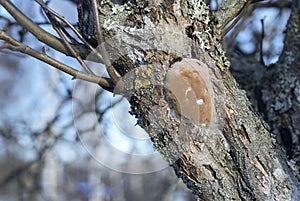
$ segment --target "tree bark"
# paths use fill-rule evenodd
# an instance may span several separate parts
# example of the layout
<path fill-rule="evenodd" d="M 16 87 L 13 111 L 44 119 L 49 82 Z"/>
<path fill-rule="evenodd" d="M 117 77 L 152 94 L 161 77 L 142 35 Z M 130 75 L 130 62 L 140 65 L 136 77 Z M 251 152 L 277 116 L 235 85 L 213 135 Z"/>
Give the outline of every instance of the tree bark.
<path fill-rule="evenodd" d="M 234 76 L 241 85 L 247 92 L 247 94 L 254 108 L 266 121 L 270 127 L 271 131 L 276 135 L 278 145 L 284 149 L 289 160 L 296 170 L 297 175 L 299 175 L 299 144 L 300 142 L 299 137 L 300 131 L 298 123 L 300 119 L 299 112 L 299 88 L 299 51 L 299 23 L 300 16 L 299 5 L 296 0 L 292 5 L 292 12 L 286 28 L 286 36 L 284 42 L 284 49 L 280 57 L 278 62 L 267 67 L 260 62 L 252 58 L 247 59 L 230 52 L 230 59 L 232 62 L 231 70 Z"/>
<path fill-rule="evenodd" d="M 288 156 L 299 168 L 300 154 L 300 125 L 299 127 L 300 117 L 299 113 L 300 109 L 300 74 L 299 70 L 300 62 L 300 48 L 299 44 L 300 40 L 300 9 L 299 2 L 297 6 L 296 3 L 290 18 L 287 27 L 283 53 L 276 64 L 266 72 L 263 78 L 264 82 L 261 89 L 261 95 L 264 107 L 269 109 L 264 111 L 265 118 L 271 127 L 273 132 L 277 136 L 279 144 L 285 148 Z"/>
<path fill-rule="evenodd" d="M 131 105 L 131 113 L 137 117 L 139 125 L 149 133 L 153 142 L 155 149 L 159 151 L 174 169 L 176 173 L 200 200 L 300 200 L 299 182 L 293 170 L 287 162 L 284 154 L 277 146 L 275 136 L 270 133 L 268 127 L 260 117 L 253 111 L 244 91 L 239 89 L 236 82 L 227 69 L 230 65 L 225 56 L 221 45 L 219 24 L 209 11 L 204 1 L 190 0 L 182 1 L 178 0 L 172 1 L 121 1 L 117 3 L 113 1 L 98 0 L 100 18 L 106 38 L 106 45 L 111 57 L 113 64 L 122 76 L 121 80 L 114 91 L 127 97 Z M 81 4 L 80 26 L 84 36 L 92 39 L 93 27 L 89 23 L 95 22 L 90 18 L 82 18 L 86 5 Z M 296 43 L 291 50 L 286 50 L 286 56 L 282 56 L 281 62 L 295 69 L 299 64 L 299 56 L 287 61 L 283 58 L 290 56 L 291 51 L 296 56 L 299 52 Z M 294 89 L 290 94 L 299 92 L 299 81 L 295 72 Z M 273 96 L 265 92 L 263 96 L 266 105 L 273 103 L 267 99 Z M 291 29 L 298 28 L 299 22 L 295 26 L 291 17 L 290 23 Z M 292 100 L 299 105 L 298 95 Z M 295 123 L 293 128 L 299 132 L 299 127 Z M 269 119 L 278 113 L 267 114 Z M 299 18 L 299 14 L 294 10 L 295 15 Z M 286 73 L 290 68 L 283 68 Z M 290 121 L 298 122 L 295 118 Z"/>

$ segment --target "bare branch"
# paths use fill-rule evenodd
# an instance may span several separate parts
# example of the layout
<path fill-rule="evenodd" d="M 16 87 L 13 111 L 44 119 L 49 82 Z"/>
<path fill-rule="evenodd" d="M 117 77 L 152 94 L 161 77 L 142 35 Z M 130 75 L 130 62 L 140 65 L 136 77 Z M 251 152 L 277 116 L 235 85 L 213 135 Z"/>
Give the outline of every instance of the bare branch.
<path fill-rule="evenodd" d="M 101 54 L 86 41 L 82 35 L 69 21 L 65 19 L 66 18 L 60 15 L 56 12 L 47 6 L 43 1 L 39 0 L 35 0 L 36 2 L 40 4 L 42 8 L 50 13 L 54 16 L 58 18 L 60 20 L 75 33 L 78 38 L 92 51 L 92 53 L 96 55 L 99 60 L 99 62 L 104 63 L 103 59 Z"/>
<path fill-rule="evenodd" d="M 263 40 L 265 36 L 264 24 L 264 20 L 262 18 L 261 20 L 262 34 L 261 33 L 260 44 L 260 62 L 265 66 L 264 60 L 263 57 Z"/>
<path fill-rule="evenodd" d="M 109 91 L 113 91 L 113 84 L 110 79 L 89 74 L 79 71 L 54 59 L 50 57 L 44 53 L 41 53 L 18 41 L 11 37 L 1 30 L 0 31 L 0 39 L 6 41 L 2 48 L 11 49 L 9 50 L 20 52 L 29 55 L 50 65 L 74 77 L 72 78 L 75 79 L 80 79 L 94 83 L 96 83 L 103 87 L 105 89 Z"/>
<path fill-rule="evenodd" d="M 71 55 L 71 54 L 65 46 L 61 40 L 44 30 L 26 16 L 8 0 L 0 0 L 0 4 L 8 11 L 21 26 L 25 28 L 31 33 L 40 41 L 61 52 L 69 56 Z M 82 44 L 79 44 L 71 46 L 79 53 L 82 58 L 85 58 L 91 52 Z"/>
<path fill-rule="evenodd" d="M 260 1 L 262 0 L 240 0 L 242 1 L 236 0 L 226 0 L 215 13 L 215 17 L 217 18 L 218 24 L 218 28 L 222 29 L 233 19 L 242 12 L 244 12 L 249 5 L 256 2 Z M 236 24 L 236 23 L 237 22 L 233 23 Z"/>
<path fill-rule="evenodd" d="M 264 8 L 270 8 L 272 7 L 280 9 L 289 8 L 292 6 L 292 1 L 290 0 L 286 1 L 272 2 L 266 2 L 256 3 L 248 7 L 248 9 L 243 9 L 242 13 L 240 13 L 237 17 L 227 29 L 223 31 L 222 36 L 223 37 L 231 30 L 234 28 L 230 35 L 230 38 L 227 38 L 228 44 L 232 44 L 235 39 L 237 35 L 243 27 L 246 21 L 251 15 L 255 9 Z M 236 23 L 239 22 L 238 24 Z"/>
<path fill-rule="evenodd" d="M 247 9 L 243 9 L 241 12 L 236 18 L 228 27 L 228 28 L 224 30 L 222 34 L 222 38 L 237 24 L 242 17 L 244 13 L 246 10 Z"/>
<path fill-rule="evenodd" d="M 51 23 L 51 24 L 54 29 L 58 34 L 64 43 L 65 45 L 72 54 L 80 64 L 86 71 L 87 72 L 91 74 L 95 74 L 93 72 L 88 66 L 82 59 L 76 51 L 69 43 L 67 39 L 64 34 L 65 33 L 66 33 L 65 29 L 62 27 L 53 14 L 49 12 L 49 8 L 43 1 L 39 0 L 34 0 L 38 3 L 39 3 L 42 8 L 46 14 Z M 60 30 L 64 30 L 64 33 Z M 71 37 L 70 35 L 69 39 Z"/>
<path fill-rule="evenodd" d="M 100 45 L 100 52 L 103 57 L 106 68 L 108 72 L 114 83 L 117 83 L 121 77 L 120 75 L 113 66 L 110 61 L 109 56 L 106 50 L 105 46 L 102 32 L 99 18 L 99 14 L 96 0 L 92 0 L 92 4 L 94 16 L 96 23 L 96 28 L 98 44 Z"/>
<path fill-rule="evenodd" d="M 52 25 L 53 27 L 60 37 L 64 42 L 64 43 L 69 50 L 76 59 L 84 69 L 87 72 L 94 75 L 94 73 L 89 67 L 82 59 L 80 56 L 69 43 L 64 35 L 60 29 L 61 28 L 58 28 L 53 22 Z"/>
<path fill-rule="evenodd" d="M 218 23 L 218 27 L 221 29 L 223 29 L 234 17 L 238 15 L 238 14 L 242 9 L 247 2 L 247 0 L 237 1 L 239 0 L 230 0 L 222 3 L 219 9 L 215 12 L 215 16 L 217 19 Z M 233 9 L 228 9 L 229 7 Z"/>

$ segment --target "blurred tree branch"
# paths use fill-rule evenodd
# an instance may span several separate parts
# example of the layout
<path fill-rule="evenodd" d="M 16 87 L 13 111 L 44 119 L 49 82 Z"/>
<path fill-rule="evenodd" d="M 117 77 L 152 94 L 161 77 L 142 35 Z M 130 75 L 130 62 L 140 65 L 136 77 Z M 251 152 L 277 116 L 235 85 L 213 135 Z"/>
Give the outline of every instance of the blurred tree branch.
<path fill-rule="evenodd" d="M 241 12 L 249 6 L 253 1 L 254 0 L 245 0 L 241 1 L 237 0 L 227 0 L 222 3 L 218 9 L 214 14 L 219 24 L 218 25 L 219 28 L 222 29 L 234 18 Z M 227 9 L 230 8 L 232 9 Z"/>

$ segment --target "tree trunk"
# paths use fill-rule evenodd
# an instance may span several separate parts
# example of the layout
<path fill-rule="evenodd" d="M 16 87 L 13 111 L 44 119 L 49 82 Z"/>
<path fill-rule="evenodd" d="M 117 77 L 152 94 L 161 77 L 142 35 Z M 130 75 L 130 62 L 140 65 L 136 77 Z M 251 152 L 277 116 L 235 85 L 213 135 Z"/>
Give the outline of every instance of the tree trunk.
<path fill-rule="evenodd" d="M 220 34 L 222 25 L 209 11 L 204 1 L 192 0 L 156 1 L 114 1 L 98 0 L 100 18 L 106 40 L 106 46 L 109 51 L 113 64 L 123 77 L 116 87 L 115 93 L 122 94 L 127 97 L 131 105 L 131 113 L 137 117 L 139 125 L 149 133 L 153 142 L 155 149 L 159 151 L 174 169 L 176 173 L 200 200 L 300 200 L 299 181 L 291 165 L 287 163 L 284 153 L 278 149 L 275 136 L 270 133 L 268 127 L 260 117 L 253 111 L 244 91 L 239 89 L 235 80 L 227 69 L 230 65 L 225 56 L 221 43 Z M 299 46 L 299 42 L 294 42 L 282 57 L 278 65 L 286 64 L 281 76 L 293 69 L 295 79 L 292 81 L 296 95 L 292 102 L 299 106 L 299 81 L 296 68 L 299 64 Z M 80 27 L 84 36 L 91 41 L 93 40 L 93 17 L 84 15 L 90 10 L 88 1 L 83 1 L 79 6 Z M 290 20 L 290 29 L 295 31 L 299 41 L 299 14 L 295 8 L 293 13 L 296 23 Z M 283 111 L 276 107 L 267 114 L 273 128 L 277 126 L 277 122 L 272 117 Z M 263 98 L 267 108 L 273 108 L 273 102 L 268 100 L 277 94 L 264 93 Z M 295 119 L 291 116 L 289 121 L 294 121 L 293 127 L 281 127 L 287 129 L 294 129 L 299 133 L 299 115 L 295 115 Z M 224 18 L 231 19 L 239 11 L 232 8 L 231 16 L 228 10 L 232 7 L 227 7 L 224 12 Z M 226 5 L 240 4 L 233 1 L 227 1 Z M 285 77 L 279 76 L 279 81 Z M 265 87 L 265 92 L 268 88 L 268 83 Z M 286 85 L 281 85 L 284 90 Z M 278 97 L 277 102 L 282 100 Z"/>

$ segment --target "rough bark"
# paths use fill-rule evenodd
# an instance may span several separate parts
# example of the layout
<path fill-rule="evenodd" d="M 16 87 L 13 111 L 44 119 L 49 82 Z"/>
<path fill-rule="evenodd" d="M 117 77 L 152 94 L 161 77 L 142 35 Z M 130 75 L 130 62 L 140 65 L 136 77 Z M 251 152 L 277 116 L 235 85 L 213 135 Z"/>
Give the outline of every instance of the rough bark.
<path fill-rule="evenodd" d="M 299 142 L 299 127 L 298 123 L 300 119 L 299 112 L 299 104 L 300 100 L 299 95 L 299 52 L 299 18 L 300 20 L 299 4 L 293 3 L 293 11 L 287 25 L 286 32 L 286 36 L 284 42 L 284 49 L 280 57 L 278 62 L 267 67 L 253 58 L 246 58 L 234 53 L 229 55 L 232 62 L 231 70 L 241 87 L 247 91 L 247 95 L 251 101 L 254 108 L 267 122 L 270 126 L 272 132 L 276 135 L 278 144 L 283 147 L 290 162 L 299 168 Z"/>
<path fill-rule="evenodd" d="M 186 184 L 200 200 L 299 200 L 299 183 L 293 172 L 287 164 L 283 153 L 277 148 L 275 139 L 262 119 L 254 113 L 244 91 L 239 89 L 236 82 L 227 69 L 230 65 L 224 55 L 218 36 L 217 21 L 210 14 L 204 2 L 195 0 L 155 1 L 124 1 L 115 4 L 111 1 L 99 0 L 99 6 L 100 16 L 107 41 L 107 47 L 114 65 L 123 77 L 116 89 L 115 93 L 119 93 L 127 97 L 131 105 L 131 113 L 137 117 L 139 125 L 149 133 L 155 147 L 171 165 L 176 173 Z M 190 102 L 186 106 L 185 99 L 188 91 L 193 91 L 192 95 L 198 102 Z M 187 91 L 182 91 L 176 92 L 176 80 L 187 87 Z M 82 21 L 81 27 L 88 36 L 93 30 Z M 188 111 L 191 107 L 194 112 Z M 201 107 L 203 102 L 206 107 Z M 85 18 L 91 22 L 91 18 Z"/>
<path fill-rule="evenodd" d="M 300 156 L 300 117 L 299 113 L 300 109 L 300 73 L 299 69 L 300 63 L 300 7 L 296 0 L 295 2 L 292 13 L 287 26 L 283 52 L 279 59 L 279 61 L 266 72 L 263 78 L 263 83 L 261 91 L 261 95 L 264 106 L 269 109 L 264 111 L 265 117 L 271 127 L 273 132 L 277 135 L 279 143 L 285 147 L 288 157 L 299 166 Z"/>

